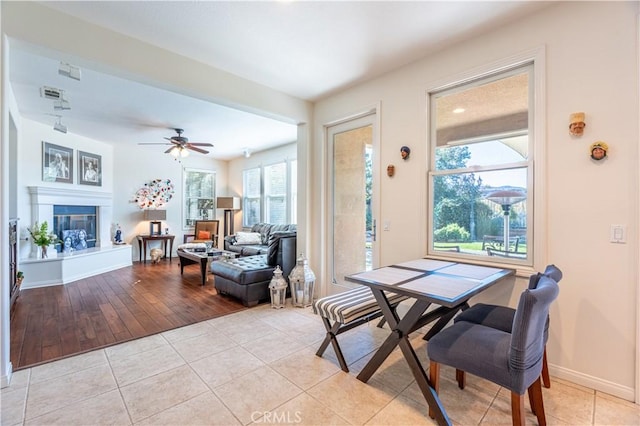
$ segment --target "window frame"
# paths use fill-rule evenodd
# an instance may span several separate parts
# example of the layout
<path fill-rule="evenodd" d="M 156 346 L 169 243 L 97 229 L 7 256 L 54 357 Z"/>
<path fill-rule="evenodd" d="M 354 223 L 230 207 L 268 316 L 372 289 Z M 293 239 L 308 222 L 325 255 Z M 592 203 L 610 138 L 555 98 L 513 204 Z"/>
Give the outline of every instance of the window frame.
<path fill-rule="evenodd" d="M 297 204 L 297 181 L 293 182 L 294 176 L 297 180 L 297 168 L 294 174 L 293 168 L 297 166 L 297 159 L 293 158 L 248 168 L 243 170 L 243 206 L 247 206 L 247 199 L 256 199 L 256 197 L 247 197 L 246 182 L 247 171 L 259 170 L 260 180 L 260 194 L 259 198 L 260 208 L 260 213 L 258 223 L 270 223 L 267 218 L 268 212 L 267 204 L 269 197 L 267 193 L 266 172 L 267 168 L 281 164 L 285 164 L 285 177 L 286 181 L 285 185 L 286 189 L 285 198 L 285 224 L 291 224 L 296 223 L 297 216 L 296 212 Z M 248 215 L 243 214 L 243 228 L 251 228 L 255 223 L 248 223 Z"/>
<path fill-rule="evenodd" d="M 518 274 L 529 274 L 538 269 L 547 262 L 547 254 L 542 250 L 546 245 L 546 214 L 546 199 L 545 168 L 545 151 L 546 143 L 543 119 L 546 115 L 545 98 L 545 50 L 542 46 L 472 70 L 431 85 L 425 92 L 427 163 L 425 178 L 427 182 L 427 197 L 425 220 L 427 233 L 425 241 L 425 252 L 429 257 L 476 263 L 503 264 L 516 269 Z M 529 92 L 530 96 L 528 116 L 529 152 L 527 178 L 527 198 L 526 202 L 528 255 L 526 260 L 517 260 L 508 258 L 472 255 L 462 253 L 438 251 L 434 250 L 433 220 L 434 210 L 434 182 L 436 141 L 435 136 L 435 127 L 432 123 L 432 112 L 431 96 L 451 89 L 496 76 L 504 76 L 507 72 L 530 65 Z M 508 168 L 514 166 L 501 164 L 500 167 Z"/>
<path fill-rule="evenodd" d="M 191 225 L 189 223 L 190 220 L 200 220 L 200 217 L 195 219 L 188 217 L 189 201 L 193 199 L 202 200 L 208 200 L 211 206 L 208 210 L 212 210 L 212 217 L 206 219 L 216 219 L 216 206 L 215 202 L 216 198 L 216 190 L 217 180 L 216 171 L 212 170 L 193 168 L 183 168 L 182 179 L 183 183 L 182 192 L 182 227 L 184 231 L 194 230 L 195 224 Z M 213 181 L 212 186 L 212 191 L 213 193 L 211 197 L 205 197 L 201 196 L 197 197 L 192 196 L 188 196 L 189 192 L 188 175 L 191 173 L 204 173 L 212 176 Z"/>

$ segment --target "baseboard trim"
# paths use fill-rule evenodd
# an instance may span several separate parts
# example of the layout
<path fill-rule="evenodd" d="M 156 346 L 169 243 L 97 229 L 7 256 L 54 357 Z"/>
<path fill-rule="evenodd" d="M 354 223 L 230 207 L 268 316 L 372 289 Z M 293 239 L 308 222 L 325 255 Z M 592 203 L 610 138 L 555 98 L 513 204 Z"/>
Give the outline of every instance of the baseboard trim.
<path fill-rule="evenodd" d="M 7 374 L 2 376 L 0 379 L 0 388 L 4 388 L 9 386 L 11 381 L 12 375 L 12 363 L 10 362 L 9 361 Z"/>
<path fill-rule="evenodd" d="M 570 382 L 580 385 L 618 397 L 627 400 L 634 403 L 635 393 L 633 388 L 624 386 L 596 377 L 570 370 L 566 368 L 551 364 L 549 364 L 549 370 L 551 375 Z"/>

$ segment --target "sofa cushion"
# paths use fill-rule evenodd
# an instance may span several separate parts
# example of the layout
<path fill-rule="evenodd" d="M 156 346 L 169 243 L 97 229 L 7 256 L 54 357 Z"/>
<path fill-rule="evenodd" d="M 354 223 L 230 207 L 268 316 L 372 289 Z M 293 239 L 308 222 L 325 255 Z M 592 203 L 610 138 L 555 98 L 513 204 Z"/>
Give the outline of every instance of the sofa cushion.
<path fill-rule="evenodd" d="M 262 255 L 267 254 L 267 246 L 259 245 L 244 245 L 242 246 L 241 256 L 247 256 Z"/>
<path fill-rule="evenodd" d="M 268 238 L 271 231 L 271 229 L 273 225 L 268 223 L 257 223 L 259 224 L 254 224 L 251 228 L 251 232 L 259 232 L 261 236 L 261 244 L 266 245 L 268 244 Z"/>
<path fill-rule="evenodd" d="M 257 232 L 236 232 L 236 240 L 235 245 L 258 245 L 262 244 L 261 234 Z"/>

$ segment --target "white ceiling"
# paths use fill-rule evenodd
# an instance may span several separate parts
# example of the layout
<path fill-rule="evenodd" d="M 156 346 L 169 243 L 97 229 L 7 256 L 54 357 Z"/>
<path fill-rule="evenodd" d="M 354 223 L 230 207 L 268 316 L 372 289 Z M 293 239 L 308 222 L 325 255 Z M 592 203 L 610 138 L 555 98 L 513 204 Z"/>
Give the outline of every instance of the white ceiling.
<path fill-rule="evenodd" d="M 544 7 L 550 3 L 534 1 L 406 1 L 265 1 L 259 2 L 223 1 L 106 1 L 40 2 L 46 6 L 226 71 L 302 99 L 313 101 L 422 58 L 447 46 Z M 294 141 L 297 135 L 295 126 L 83 68 L 81 82 L 58 76 L 59 59 L 19 44 L 12 48 L 10 78 L 21 114 L 26 117 L 52 126 L 56 120 L 51 101 L 40 98 L 39 89 L 43 84 L 64 89 L 73 109 L 62 112 L 62 123 L 68 126 L 69 132 L 111 143 L 163 142 L 163 138 L 175 135 L 172 128 L 181 127 L 191 142 L 212 142 L 211 156 L 220 159 L 239 157 L 245 148 L 256 151 Z M 150 145 L 149 149 L 165 149 Z"/>

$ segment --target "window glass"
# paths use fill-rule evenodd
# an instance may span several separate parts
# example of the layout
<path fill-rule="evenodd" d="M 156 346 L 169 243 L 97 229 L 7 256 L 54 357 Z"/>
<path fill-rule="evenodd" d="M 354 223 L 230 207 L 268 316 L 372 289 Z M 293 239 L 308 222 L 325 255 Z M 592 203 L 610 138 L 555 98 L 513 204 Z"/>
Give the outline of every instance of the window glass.
<path fill-rule="evenodd" d="M 260 222 L 261 214 L 261 169 L 259 168 L 248 169 L 243 172 L 243 192 L 244 196 L 243 201 L 243 226 L 248 227 Z"/>
<path fill-rule="evenodd" d="M 431 221 L 429 253 L 446 253 L 452 256 L 480 256 L 488 260 L 511 261 L 531 264 L 531 244 L 528 223 L 532 223 L 529 199 L 533 193 L 530 169 L 532 165 L 529 120 L 531 113 L 530 85 L 532 69 L 531 65 L 430 94 L 431 116 L 431 140 L 435 142 L 431 150 L 430 193 Z"/>
<path fill-rule="evenodd" d="M 188 169 L 184 169 L 183 176 L 183 197 L 184 201 L 183 210 L 183 229 L 193 228 L 196 220 L 215 219 L 215 172 L 206 170 Z"/>

